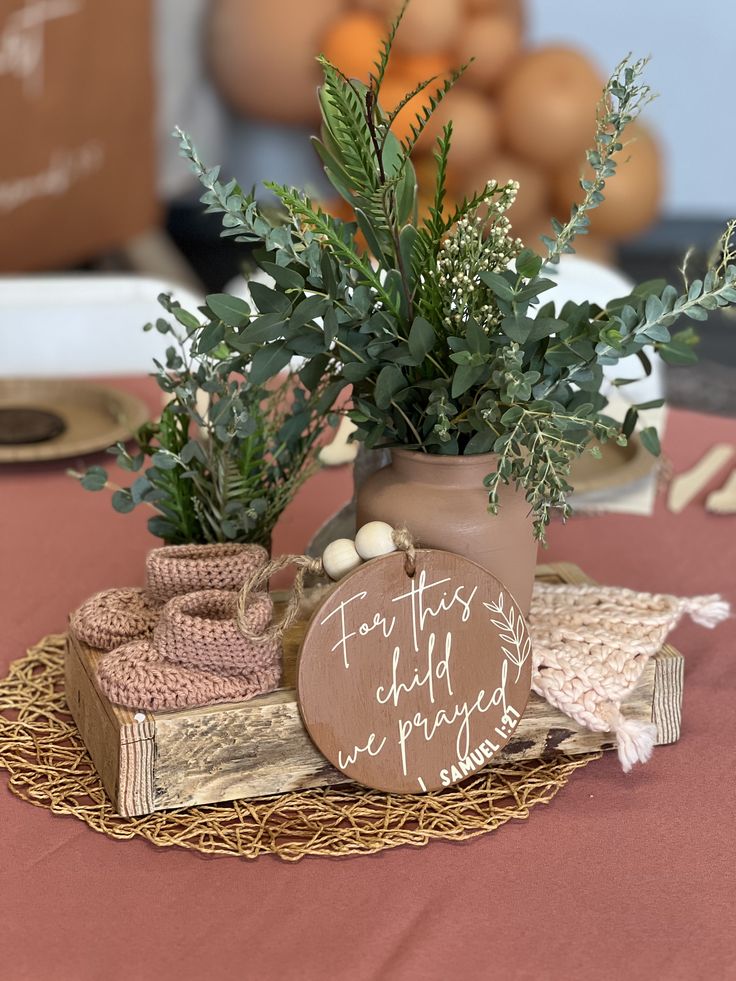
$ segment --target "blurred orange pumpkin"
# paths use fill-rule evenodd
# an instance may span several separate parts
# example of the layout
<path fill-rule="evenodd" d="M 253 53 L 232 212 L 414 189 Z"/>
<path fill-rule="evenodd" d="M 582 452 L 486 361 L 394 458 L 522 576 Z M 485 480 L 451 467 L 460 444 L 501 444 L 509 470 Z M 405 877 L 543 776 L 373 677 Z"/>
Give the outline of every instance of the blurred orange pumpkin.
<path fill-rule="evenodd" d="M 522 28 L 519 20 L 503 12 L 497 13 L 494 12 L 475 16 L 466 20 L 459 36 L 456 48 L 457 61 L 461 64 L 467 63 L 471 58 L 475 58 L 465 77 L 466 84 L 482 89 L 491 89 L 505 74 L 520 52 L 522 40 Z"/>
<path fill-rule="evenodd" d="M 468 12 L 472 13 L 480 13 L 509 14 L 522 25 L 524 21 L 524 4 L 523 0 L 465 0 L 465 6 Z"/>
<path fill-rule="evenodd" d="M 385 77 L 379 93 L 379 102 L 384 112 L 389 113 L 400 103 L 404 96 L 416 86 L 416 80 L 410 77 L 403 77 L 397 74 Z M 423 115 L 422 109 L 426 102 L 426 96 L 423 92 L 411 98 L 407 104 L 403 107 L 394 121 L 391 128 L 395 136 L 401 140 L 410 138 L 411 133 L 411 125 L 417 126 L 416 118 L 417 114 Z"/>
<path fill-rule="evenodd" d="M 453 125 L 451 151 L 452 166 L 459 172 L 465 171 L 482 161 L 491 159 L 497 151 L 500 140 L 498 115 L 492 100 L 470 89 L 456 88 L 445 98 L 431 118 L 423 137 L 424 151 L 430 150 L 437 137 L 441 135 L 443 126 L 451 120 Z"/>
<path fill-rule="evenodd" d="M 320 117 L 315 90 L 321 80 L 321 72 L 315 58 L 326 28 L 338 19 L 344 8 L 343 0 L 320 0 L 319 4 L 307 5 L 301 0 L 267 0 L 257 3 L 244 3 L 240 0 L 215 0 L 211 7 L 209 27 L 209 60 L 214 81 L 226 101 L 239 113 L 275 122 L 298 124 L 314 122 Z"/>
<path fill-rule="evenodd" d="M 413 0 L 406 9 L 401 26 L 396 37 L 396 51 L 411 54 L 431 54 L 451 48 L 462 23 L 462 10 L 458 0 Z M 398 9 L 398 4 L 394 3 L 387 10 Z"/>
<path fill-rule="evenodd" d="M 531 51 L 516 61 L 500 91 L 499 104 L 504 135 L 510 149 L 522 157 L 548 168 L 558 167 L 584 151 L 590 142 L 595 120 L 596 107 L 602 93 L 604 82 L 588 59 L 579 52 L 563 47 L 552 46 Z"/>
<path fill-rule="evenodd" d="M 386 77 L 398 76 L 407 81 L 411 80 L 412 88 L 418 83 L 436 76 L 438 81 L 434 87 L 440 86 L 443 77 L 448 74 L 455 65 L 448 54 L 440 52 L 431 54 L 411 55 L 392 54 Z"/>
<path fill-rule="evenodd" d="M 348 77 L 367 81 L 370 72 L 379 53 L 381 43 L 387 31 L 383 18 L 368 12 L 353 12 L 339 19 L 327 31 L 322 40 L 322 51 L 327 58 Z"/>
<path fill-rule="evenodd" d="M 353 4 L 356 8 L 368 10 L 379 13 L 386 18 L 392 17 L 399 10 L 399 4 L 394 0 L 353 0 Z"/>

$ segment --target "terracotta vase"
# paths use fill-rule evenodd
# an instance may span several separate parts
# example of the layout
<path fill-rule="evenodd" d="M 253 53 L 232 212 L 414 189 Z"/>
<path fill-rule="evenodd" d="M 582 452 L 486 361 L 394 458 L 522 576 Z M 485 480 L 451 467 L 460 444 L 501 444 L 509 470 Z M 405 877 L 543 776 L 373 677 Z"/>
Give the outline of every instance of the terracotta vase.
<path fill-rule="evenodd" d="M 523 492 L 502 484 L 499 495 L 499 514 L 493 515 L 487 511 L 487 491 L 483 484 L 484 477 L 495 469 L 495 457 L 491 454 L 464 456 L 443 456 L 405 450 L 393 450 L 390 464 L 374 473 L 359 487 L 357 495 L 357 527 L 371 520 L 383 520 L 396 527 L 406 526 L 421 545 L 455 552 L 477 562 L 504 583 L 525 613 L 529 611 L 535 571 L 537 548 L 533 535 L 533 522 Z"/>

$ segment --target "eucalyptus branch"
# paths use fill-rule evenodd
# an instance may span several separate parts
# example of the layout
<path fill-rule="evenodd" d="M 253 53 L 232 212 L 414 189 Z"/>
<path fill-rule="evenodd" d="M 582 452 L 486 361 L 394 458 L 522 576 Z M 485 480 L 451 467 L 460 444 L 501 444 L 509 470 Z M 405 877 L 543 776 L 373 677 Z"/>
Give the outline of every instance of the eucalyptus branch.
<path fill-rule="evenodd" d="M 680 295 L 674 286 L 666 285 L 659 294 L 649 294 L 638 313 L 635 304 L 643 298 L 633 295 L 625 300 L 621 309 L 603 311 L 594 320 L 600 324 L 600 338 L 592 355 L 567 369 L 537 393 L 540 398 L 554 397 L 561 387 L 571 383 L 597 363 L 616 363 L 624 357 L 641 352 L 648 345 L 662 353 L 666 360 L 672 358 L 677 363 L 695 360 L 691 350 L 696 338 L 686 332 L 675 343 L 670 328 L 683 316 L 698 321 L 705 321 L 712 310 L 726 307 L 736 302 L 736 249 L 733 243 L 733 234 L 736 222 L 729 222 L 718 247 L 719 262 L 717 266 L 710 269 L 703 280 L 685 281 L 686 292 Z M 686 278 L 686 267 L 683 263 L 682 271 Z"/>
<path fill-rule="evenodd" d="M 243 213 L 243 204 L 253 202 L 252 196 L 245 196 L 235 180 L 226 185 L 221 185 L 218 180 L 220 166 L 208 168 L 200 158 L 188 134 L 177 126 L 173 135 L 179 140 L 180 154 L 188 159 L 195 174 L 207 191 L 209 199 L 205 202 L 210 210 L 220 211 L 228 216 L 228 228 L 241 227 L 248 231 L 252 230 Z"/>
<path fill-rule="evenodd" d="M 566 499 L 572 489 L 568 481 L 572 461 L 581 451 L 580 441 L 567 440 L 563 434 L 571 426 L 583 432 L 583 447 L 593 436 L 601 439 L 622 438 L 617 425 L 606 422 L 600 417 L 568 413 L 551 403 L 544 410 L 518 405 L 507 411 L 514 414 L 514 420 L 496 444 L 498 455 L 496 469 L 486 477 L 485 483 L 489 493 L 489 509 L 496 514 L 499 506 L 499 488 L 501 483 L 515 483 L 525 488 L 527 499 L 535 516 L 535 535 L 540 542 L 545 542 L 545 529 L 549 522 L 552 509 L 560 509 L 564 519 L 571 512 Z"/>
<path fill-rule="evenodd" d="M 603 193 L 607 180 L 615 175 L 617 165 L 614 156 L 623 150 L 621 138 L 627 126 L 638 117 L 643 108 L 654 98 L 649 85 L 640 81 L 649 59 L 645 58 L 632 62 L 630 54 L 616 67 L 605 87 L 597 111 L 595 146 L 586 153 L 587 160 L 593 171 L 592 179 L 581 178 L 580 185 L 585 194 L 582 203 L 573 205 L 568 222 L 564 226 L 554 218 L 552 224 L 557 237 L 543 237 L 543 241 L 548 250 L 547 261 L 555 264 L 564 253 L 574 252 L 571 243 L 577 235 L 585 233 L 590 223 L 588 212 L 597 207 L 604 199 Z"/>

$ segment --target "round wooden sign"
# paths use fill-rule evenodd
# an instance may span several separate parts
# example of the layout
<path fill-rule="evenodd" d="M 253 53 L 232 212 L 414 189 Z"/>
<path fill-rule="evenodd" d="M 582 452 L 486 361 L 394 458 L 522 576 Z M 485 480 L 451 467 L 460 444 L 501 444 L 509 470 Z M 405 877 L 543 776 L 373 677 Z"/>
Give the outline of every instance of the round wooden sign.
<path fill-rule="evenodd" d="M 320 751 L 338 769 L 357 782 L 386 792 L 421 793 L 453 784 L 490 763 L 513 734 L 527 702 L 531 680 L 531 644 L 524 618 L 506 588 L 484 568 L 452 552 L 417 549 L 414 575 L 407 574 L 405 553 L 397 552 L 372 560 L 345 577 L 312 616 L 298 656 L 297 686 L 300 709 L 307 730 Z"/>

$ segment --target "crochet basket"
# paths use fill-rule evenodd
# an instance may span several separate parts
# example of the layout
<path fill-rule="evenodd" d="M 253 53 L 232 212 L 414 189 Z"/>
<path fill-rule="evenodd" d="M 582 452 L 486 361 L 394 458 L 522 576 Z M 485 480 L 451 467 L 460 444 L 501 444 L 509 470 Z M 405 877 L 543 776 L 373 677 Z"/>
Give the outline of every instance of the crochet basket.
<path fill-rule="evenodd" d="M 99 653 L 69 637 L 66 652 L 66 698 L 71 711 L 109 797 L 120 816 L 136 816 L 166 809 L 245 798 L 252 798 L 346 782 L 346 777 L 330 765 L 310 740 L 301 722 L 294 685 L 296 655 L 307 622 L 296 622 L 285 638 L 283 687 L 274 692 L 242 702 L 182 710 L 137 713 L 111 704 L 100 692 L 94 679 Z M 512 740 L 498 757 L 509 762 L 560 755 L 571 756 L 615 748 L 611 733 L 589 731 L 533 693 Z M 628 718 L 656 724 L 658 745 L 679 739 L 684 658 L 668 644 L 647 664 L 635 688 L 624 704 Z M 537 577 L 550 582 L 589 583 L 590 579 L 575 565 L 561 564 L 538 567 Z"/>

